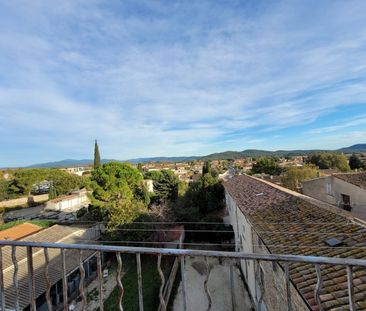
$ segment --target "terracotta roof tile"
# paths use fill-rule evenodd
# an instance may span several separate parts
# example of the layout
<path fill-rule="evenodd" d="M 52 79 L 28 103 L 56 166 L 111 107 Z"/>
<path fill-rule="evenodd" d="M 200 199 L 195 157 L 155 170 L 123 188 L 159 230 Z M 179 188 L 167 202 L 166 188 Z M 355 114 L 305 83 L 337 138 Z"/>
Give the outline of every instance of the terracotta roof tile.
<path fill-rule="evenodd" d="M 41 231 L 43 228 L 37 225 L 29 223 L 23 223 L 7 229 L 0 231 L 0 240 L 18 240 L 25 237 L 35 233 Z"/>
<path fill-rule="evenodd" d="M 348 258 L 366 259 L 366 229 L 341 215 L 303 199 L 277 187 L 245 175 L 241 175 L 231 179 L 224 184 L 226 190 L 235 201 L 238 207 L 252 223 L 253 227 L 265 244 L 271 253 Z M 326 265 L 321 265 L 321 271 L 323 279 L 323 288 L 321 292 L 325 302 L 323 304 L 324 310 L 348 310 L 347 276 L 345 267 Z M 313 310 L 317 309 L 316 302 L 313 294 L 317 281 L 315 270 L 312 265 L 299 263 L 290 265 L 290 275 L 291 279 Z M 355 295 L 362 305 L 366 299 L 366 270 L 354 267 L 354 275 Z M 337 247 L 328 247 L 324 240 L 334 237 L 343 240 L 344 245 Z"/>
<path fill-rule="evenodd" d="M 366 190 L 366 172 L 361 172 L 363 173 L 341 173 L 333 174 L 333 176 L 344 181 L 362 188 Z"/>

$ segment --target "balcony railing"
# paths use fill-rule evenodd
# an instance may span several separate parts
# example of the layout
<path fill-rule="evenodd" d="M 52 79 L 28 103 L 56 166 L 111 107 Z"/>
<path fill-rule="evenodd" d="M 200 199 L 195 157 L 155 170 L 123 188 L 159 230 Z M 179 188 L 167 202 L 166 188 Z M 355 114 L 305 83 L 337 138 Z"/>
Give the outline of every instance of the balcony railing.
<path fill-rule="evenodd" d="M 349 310 L 355 310 L 353 283 L 353 267 L 359 267 L 366 268 L 366 260 L 305 256 L 262 254 L 254 254 L 238 252 L 207 251 L 201 250 L 175 249 L 138 247 L 74 244 L 48 243 L 13 241 L 0 241 L 0 306 L 2 311 L 9 310 L 20 310 L 20 289 L 18 281 L 19 264 L 26 264 L 27 270 L 27 300 L 30 310 L 36 310 L 37 287 L 40 283 L 35 274 L 39 277 L 40 270 L 46 286 L 45 293 L 48 309 L 52 310 L 53 306 L 51 300 L 50 253 L 57 253 L 61 260 L 63 303 L 63 310 L 68 310 L 68 291 L 67 276 L 69 272 L 67 268 L 69 257 L 68 252 L 78 252 L 79 260 L 77 268 L 80 272 L 79 293 L 82 303 L 82 310 L 86 310 L 87 300 L 85 292 L 85 269 L 83 264 L 86 258 L 96 256 L 98 286 L 99 290 L 99 298 L 100 311 L 104 310 L 103 284 L 102 253 L 112 253 L 116 256 L 117 265 L 116 282 L 118 290 L 118 309 L 123 311 L 122 304 L 124 289 L 121 279 L 122 273 L 122 263 L 121 254 L 136 254 L 139 309 L 143 311 L 143 300 L 141 266 L 141 254 L 157 255 L 157 269 L 161 281 L 159 294 L 160 310 L 167 310 L 167 302 L 164 295 L 165 277 L 161 267 L 162 256 L 175 256 L 179 258 L 181 275 L 184 310 L 187 310 L 186 295 L 185 256 L 204 257 L 207 264 L 207 273 L 205 283 L 205 290 L 209 307 L 212 301 L 207 284 L 210 271 L 207 258 L 217 258 L 228 261 L 235 266 L 240 260 L 249 260 L 257 262 L 256 276 L 257 280 L 261 279 L 260 275 L 259 262 L 263 261 L 272 262 L 279 262 L 284 267 L 287 297 L 287 310 L 293 310 L 290 291 L 290 284 L 289 263 L 302 263 L 314 265 L 317 277 L 317 283 L 314 290 L 314 294 L 319 310 L 323 310 L 320 295 L 323 283 L 320 268 L 321 264 L 345 267 L 347 275 Z M 11 286 L 14 290 L 14 295 L 12 301 L 6 301 L 4 279 L 5 269 L 9 274 L 9 268 L 13 269 Z M 26 249 L 26 256 L 22 263 L 18 262 L 16 255 L 16 248 Z M 34 266 L 34 257 L 43 255 L 44 263 L 41 270 Z M 11 248 L 11 258 L 4 258 L 5 247 Z M 257 297 L 258 302 L 262 301 L 264 297 Z M 4 262 L 8 260 L 8 267 L 4 267 Z M 262 294 L 263 292 L 263 284 L 259 284 Z"/>

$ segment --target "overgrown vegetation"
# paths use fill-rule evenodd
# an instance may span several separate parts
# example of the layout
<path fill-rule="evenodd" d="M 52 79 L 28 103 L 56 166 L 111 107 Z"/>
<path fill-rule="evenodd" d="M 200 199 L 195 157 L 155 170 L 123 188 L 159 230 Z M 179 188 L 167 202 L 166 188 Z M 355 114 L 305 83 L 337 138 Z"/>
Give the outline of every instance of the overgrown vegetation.
<path fill-rule="evenodd" d="M 64 171 L 57 169 L 51 169 L 38 168 L 34 169 L 17 169 L 14 173 L 13 179 L 9 180 L 0 179 L 0 200 L 6 200 L 28 195 L 32 193 L 36 184 L 47 181 L 53 185 L 53 189 L 55 196 L 63 195 L 83 187 L 85 183 L 85 179 L 76 175 L 72 175 Z"/>
<path fill-rule="evenodd" d="M 165 203 L 169 201 L 174 201 L 177 199 L 178 195 L 179 180 L 177 176 L 172 171 L 168 170 L 161 170 L 159 171 L 151 171 L 145 173 L 145 178 L 153 180 L 154 193 L 151 197 L 151 203 L 156 204 L 161 204 Z"/>
<path fill-rule="evenodd" d="M 138 170 L 128 163 L 111 162 L 100 166 L 92 172 L 89 187 L 93 190 L 91 198 L 91 206 L 87 215 L 88 219 L 107 222 L 107 228 L 111 233 L 120 226 L 124 224 L 131 223 L 143 214 L 147 213 L 148 197 L 147 191 L 143 184 L 143 176 Z"/>
<path fill-rule="evenodd" d="M 349 166 L 347 157 L 346 156 L 342 154 L 330 153 L 316 153 L 318 154 L 313 154 L 308 157 L 307 162 L 307 163 L 312 164 L 316 166 L 320 169 L 335 169 L 346 172 L 350 170 L 350 166 Z"/>
<path fill-rule="evenodd" d="M 352 170 L 359 169 L 365 169 L 365 165 L 364 165 L 359 157 L 359 156 L 354 153 L 354 154 L 351 155 L 349 159 L 349 165 Z"/>
<path fill-rule="evenodd" d="M 150 195 L 144 185 L 142 172 L 127 163 L 111 162 L 98 167 L 92 174 L 89 185 L 92 190 L 91 205 L 88 211 L 81 211 L 78 215 L 91 220 L 107 222 L 107 238 L 112 240 L 135 241 L 154 241 L 158 238 L 153 231 L 170 227 L 166 222 L 199 221 L 210 213 L 224 208 L 224 189 L 217 177 L 212 176 L 212 171 L 209 164 L 206 164 L 205 172 L 197 181 L 189 183 L 180 182 L 173 172 L 167 170 L 147 172 L 144 177 L 154 180 L 154 193 Z"/>
<path fill-rule="evenodd" d="M 151 256 L 143 255 L 141 258 L 142 287 L 144 306 L 144 310 L 149 311 L 155 311 L 159 303 L 159 290 L 161 282 L 157 269 L 157 256 Z M 129 255 L 125 255 L 122 257 L 124 274 L 122 278 L 122 282 L 125 290 L 122 302 L 123 302 L 123 310 L 127 311 L 131 310 L 132 311 L 139 310 L 138 298 L 137 273 L 135 256 Z M 107 311 L 113 311 L 118 309 L 118 288 L 116 287 L 108 298 L 104 301 L 104 309 Z M 171 265 L 167 262 L 171 258 L 163 257 L 162 264 L 162 269 L 167 278 Z"/>
<path fill-rule="evenodd" d="M 318 177 L 317 176 L 318 172 L 315 166 L 313 165 L 306 165 L 302 167 L 297 167 L 295 166 L 287 168 L 281 179 L 283 186 L 295 191 L 300 189 L 303 181 Z"/>
<path fill-rule="evenodd" d="M 279 165 L 279 159 L 274 157 L 261 157 L 257 159 L 253 165 L 251 172 L 253 174 L 259 174 L 280 175 L 283 171 L 283 170 Z"/>

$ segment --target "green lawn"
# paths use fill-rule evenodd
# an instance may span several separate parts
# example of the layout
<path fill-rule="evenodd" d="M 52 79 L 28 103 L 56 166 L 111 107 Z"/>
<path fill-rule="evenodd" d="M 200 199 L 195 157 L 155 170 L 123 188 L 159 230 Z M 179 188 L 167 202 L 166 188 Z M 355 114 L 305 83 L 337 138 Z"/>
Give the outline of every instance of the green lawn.
<path fill-rule="evenodd" d="M 160 277 L 157 270 L 157 256 L 153 256 L 141 255 L 141 263 L 144 304 L 144 311 L 156 311 L 159 304 L 159 290 L 161 283 Z M 122 279 L 122 283 L 125 291 L 122 299 L 124 311 L 132 311 L 139 310 L 138 298 L 137 275 L 136 262 L 135 255 L 123 255 L 122 260 L 123 261 L 122 268 L 125 273 Z M 105 300 L 104 307 L 106 311 L 111 311 L 118 310 L 118 290 L 116 287 L 109 297 Z M 171 258 L 167 258 L 163 257 L 162 266 L 165 276 L 169 273 L 171 266 Z"/>

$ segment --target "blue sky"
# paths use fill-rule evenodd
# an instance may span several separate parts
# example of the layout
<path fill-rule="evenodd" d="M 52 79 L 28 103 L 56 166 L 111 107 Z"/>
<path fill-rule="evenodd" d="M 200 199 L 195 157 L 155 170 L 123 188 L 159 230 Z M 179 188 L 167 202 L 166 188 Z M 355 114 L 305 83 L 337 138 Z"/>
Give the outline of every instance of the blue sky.
<path fill-rule="evenodd" d="M 0 167 L 24 165 L 67 158 L 92 158 L 93 142 L 97 137 L 103 158 L 125 159 L 150 156 L 202 155 L 219 151 L 255 148 L 274 150 L 283 149 L 337 148 L 366 141 L 366 1 L 243 1 L 97 1 L 91 0 L 49 1 L 3 0 L 0 6 Z"/>

